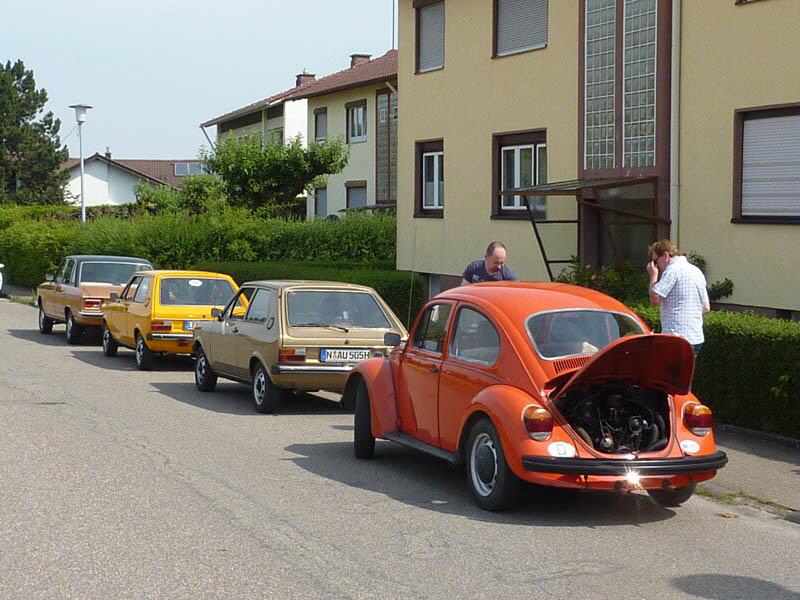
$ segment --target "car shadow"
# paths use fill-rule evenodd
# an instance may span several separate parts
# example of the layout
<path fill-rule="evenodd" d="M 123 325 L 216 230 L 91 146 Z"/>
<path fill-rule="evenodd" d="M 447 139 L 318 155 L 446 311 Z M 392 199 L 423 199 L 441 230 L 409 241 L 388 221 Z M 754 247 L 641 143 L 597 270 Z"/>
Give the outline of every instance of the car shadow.
<path fill-rule="evenodd" d="M 787 463 L 794 466 L 793 472 L 800 475 L 800 448 L 784 442 L 775 441 L 753 434 L 721 429 L 714 430 L 715 441 L 718 445 L 766 459 Z"/>
<path fill-rule="evenodd" d="M 675 517 L 675 512 L 657 505 L 644 494 L 591 493 L 525 484 L 513 510 L 495 513 L 484 511 L 476 505 L 468 489 L 463 468 L 451 466 L 437 459 L 388 442 L 377 441 L 374 460 L 360 461 L 354 457 L 352 443 L 344 442 L 290 445 L 284 449 L 299 456 L 290 459 L 302 468 L 316 475 L 354 487 L 382 494 L 403 503 L 437 512 L 459 515 L 486 522 L 527 525 L 541 527 L 603 527 L 650 523 Z"/>
<path fill-rule="evenodd" d="M 73 356 L 83 362 L 102 369 L 118 371 L 138 371 L 136 364 L 134 352 L 125 348 L 120 348 L 117 357 L 107 357 L 103 355 L 102 351 L 99 347 L 96 351 L 78 350 L 72 352 Z M 194 363 L 192 357 L 180 355 L 169 355 L 164 357 L 156 356 L 153 361 L 152 372 L 182 372 L 193 371 Z"/>
<path fill-rule="evenodd" d="M 697 574 L 688 576 L 672 579 L 672 585 L 683 592 L 699 598 L 704 598 L 712 600 L 726 600 L 732 598 L 757 598 L 761 600 L 800 600 L 800 593 L 794 592 L 778 584 L 752 577 L 716 574 Z"/>
<path fill-rule="evenodd" d="M 234 382 L 220 379 L 214 392 L 208 393 L 201 392 L 197 389 L 192 376 L 186 383 L 160 382 L 150 383 L 153 387 L 166 396 L 192 406 L 215 412 L 231 414 L 261 416 L 253 407 L 250 387 Z M 339 404 L 308 393 L 293 394 L 281 402 L 274 416 L 287 415 L 314 415 L 337 414 L 342 412 Z"/>
<path fill-rule="evenodd" d="M 96 346 L 102 343 L 102 339 L 100 333 L 86 331 L 80 338 L 77 344 L 68 344 L 63 326 L 59 329 L 55 329 L 56 326 L 51 334 L 43 334 L 37 329 L 8 329 L 7 331 L 11 336 L 21 340 L 29 341 L 50 346 L 67 346 L 71 347 L 90 346 Z"/>

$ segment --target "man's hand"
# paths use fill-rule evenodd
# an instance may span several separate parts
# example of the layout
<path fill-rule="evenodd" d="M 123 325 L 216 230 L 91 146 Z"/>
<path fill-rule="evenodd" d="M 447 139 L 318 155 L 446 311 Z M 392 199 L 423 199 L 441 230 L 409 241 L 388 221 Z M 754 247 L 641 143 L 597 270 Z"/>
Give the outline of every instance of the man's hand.
<path fill-rule="evenodd" d="M 649 283 L 648 287 L 650 304 L 654 306 L 660 305 L 661 301 L 661 297 L 652 290 L 653 286 L 658 280 L 658 268 L 654 261 L 649 261 L 646 267 L 647 272 L 649 276 Z"/>
<path fill-rule="evenodd" d="M 658 277 L 658 268 L 653 261 L 647 263 L 646 269 L 649 276 L 650 276 L 651 282 L 657 281 Z"/>

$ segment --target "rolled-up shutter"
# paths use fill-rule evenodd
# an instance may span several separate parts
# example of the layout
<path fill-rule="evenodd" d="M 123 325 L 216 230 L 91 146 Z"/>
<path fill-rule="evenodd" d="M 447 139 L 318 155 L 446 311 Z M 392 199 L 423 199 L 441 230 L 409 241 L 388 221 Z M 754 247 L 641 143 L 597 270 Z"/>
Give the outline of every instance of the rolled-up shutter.
<path fill-rule="evenodd" d="M 419 41 L 419 58 L 418 71 L 425 71 L 444 67 L 444 2 L 427 6 L 419 9 L 419 29 L 418 33 Z"/>
<path fill-rule="evenodd" d="M 546 46 L 548 39 L 548 0 L 497 0 L 497 56 Z"/>
<path fill-rule="evenodd" d="M 743 124 L 742 163 L 742 216 L 795 217 L 800 217 L 800 115 L 790 115 L 764 118 L 753 118 L 745 120 Z"/>

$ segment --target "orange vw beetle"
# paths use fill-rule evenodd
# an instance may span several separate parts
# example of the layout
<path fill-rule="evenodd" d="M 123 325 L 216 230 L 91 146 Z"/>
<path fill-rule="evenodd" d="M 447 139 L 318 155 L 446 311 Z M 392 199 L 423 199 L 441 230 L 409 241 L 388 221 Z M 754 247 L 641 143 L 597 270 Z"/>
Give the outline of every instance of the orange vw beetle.
<path fill-rule="evenodd" d="M 709 479 L 728 462 L 725 454 L 715 448 L 711 411 L 689 391 L 694 365 L 691 346 L 681 337 L 652 333 L 636 314 L 613 298 L 589 289 L 564 284 L 503 282 L 465 286 L 446 291 L 429 301 L 418 316 L 408 341 L 385 358 L 371 358 L 357 365 L 347 380 L 343 401 L 355 408 L 354 450 L 358 458 L 373 458 L 376 438 L 384 438 L 465 466 L 468 483 L 479 506 L 488 510 L 500 510 L 512 504 L 521 481 L 568 488 L 611 491 L 646 490 L 657 503 L 674 506 L 690 498 L 698 482 Z"/>

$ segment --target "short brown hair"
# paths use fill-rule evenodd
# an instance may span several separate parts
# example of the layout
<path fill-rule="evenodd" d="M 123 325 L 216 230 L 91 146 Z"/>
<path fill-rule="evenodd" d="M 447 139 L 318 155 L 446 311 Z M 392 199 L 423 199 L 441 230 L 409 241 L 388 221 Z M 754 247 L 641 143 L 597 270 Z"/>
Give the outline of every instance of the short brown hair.
<path fill-rule="evenodd" d="M 507 251 L 506 246 L 502 242 L 498 241 L 492 241 L 488 246 L 486 252 L 486 257 L 493 255 L 496 248 L 501 248 Z"/>
<path fill-rule="evenodd" d="M 672 257 L 681 255 L 681 253 L 675 244 L 673 244 L 670 240 L 665 239 L 652 243 L 648 248 L 648 255 L 656 254 L 657 258 L 666 254 Z"/>

